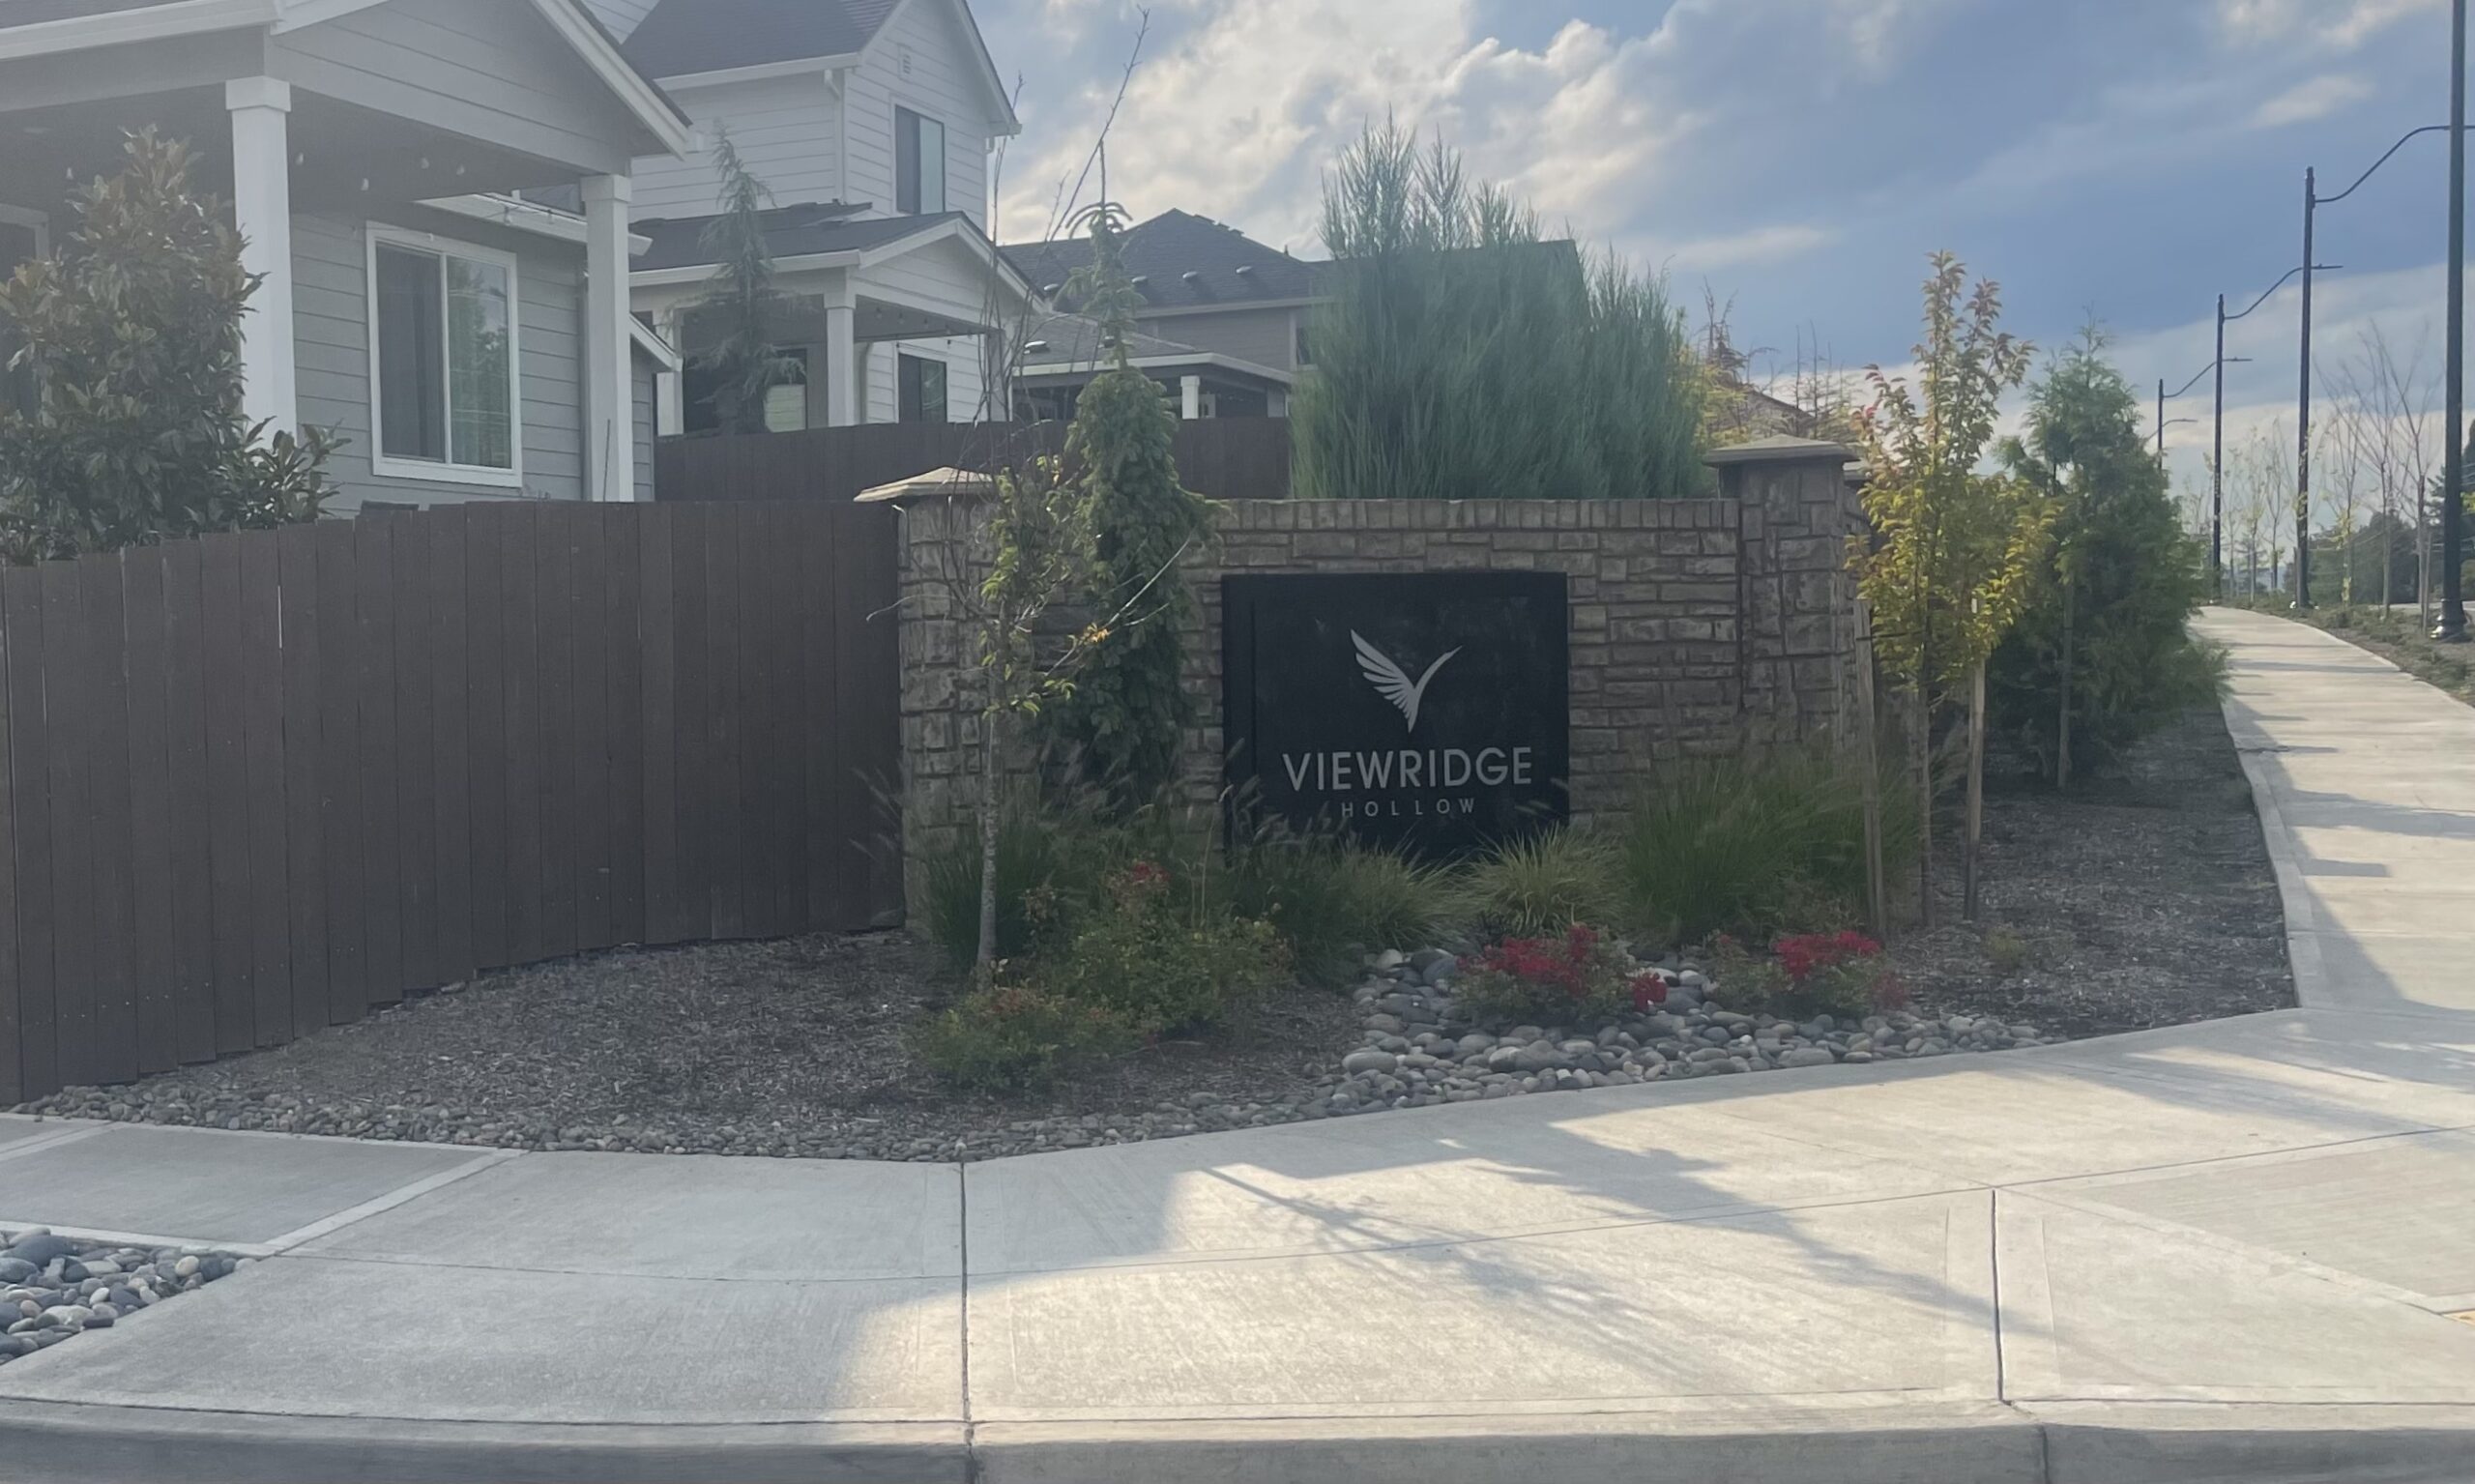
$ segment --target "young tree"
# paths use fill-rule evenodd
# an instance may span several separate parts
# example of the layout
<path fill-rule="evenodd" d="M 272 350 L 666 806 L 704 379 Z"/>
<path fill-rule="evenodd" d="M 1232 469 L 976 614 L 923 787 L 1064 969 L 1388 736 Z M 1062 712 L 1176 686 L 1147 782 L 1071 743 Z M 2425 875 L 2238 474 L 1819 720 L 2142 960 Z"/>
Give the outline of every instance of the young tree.
<path fill-rule="evenodd" d="M 2020 612 L 2046 538 L 2051 512 L 2036 492 L 2015 478 L 1979 468 L 1994 435 L 2000 397 L 2024 380 L 2031 347 L 1999 329 L 1999 289 L 1992 280 L 1979 280 L 1971 291 L 1965 269 L 1952 253 L 1936 252 L 1924 290 L 1924 337 L 1914 349 L 1922 395 L 1877 366 L 1868 372 L 1876 395 L 1860 426 L 1870 477 L 1862 499 L 1875 538 L 1852 555 L 1860 585 L 1876 618 L 1878 651 L 1914 693 L 1920 809 L 1923 912 L 1933 921 L 1934 723 L 1954 685 L 1968 692 L 1967 812 L 1963 853 L 1964 911 L 1972 920 L 1978 904 L 1977 855 L 1981 834 L 1987 662 Z"/>
<path fill-rule="evenodd" d="M 1116 614 L 1120 633 L 1092 653 L 1075 691 L 1052 715 L 1059 736 L 1075 747 L 1080 765 L 1124 809 L 1150 801 L 1175 777 L 1194 708 L 1182 685 L 1183 625 L 1195 606 L 1179 563 L 1210 536 L 1210 504 L 1180 486 L 1173 451 L 1178 419 L 1153 379 L 1135 366 L 1128 347 L 1143 300 L 1122 266 L 1123 212 L 1105 201 L 1085 214 L 1094 260 L 1069 276 L 1064 296 L 1099 325 L 1101 353 L 1109 365 L 1083 390 L 1066 442 L 1066 464 L 1088 503 L 1094 542 L 1095 585 L 1089 597 L 1094 611 Z"/>
<path fill-rule="evenodd" d="M 764 432 L 767 398 L 772 388 L 799 382 L 804 371 L 799 360 L 782 355 L 775 337 L 786 301 L 774 285 L 775 266 L 766 238 L 766 214 L 774 203 L 770 189 L 745 164 L 729 133 L 716 124 L 713 156 L 720 182 L 717 216 L 700 232 L 700 246 L 717 267 L 713 281 L 688 309 L 696 334 L 713 337 L 692 360 L 697 369 L 711 373 L 714 387 L 709 398 L 720 432 L 742 433 Z"/>
<path fill-rule="evenodd" d="M 2057 787 L 2068 788 L 2081 762 L 2108 758 L 2175 711 L 2207 693 L 2213 673 L 2188 633 L 2187 621 L 2207 588 L 2201 550 L 2184 530 L 2165 474 L 2141 431 L 2140 396 L 2105 356 L 2107 336 L 2091 325 L 2075 347 L 2052 364 L 2034 389 L 2025 434 L 2001 445 L 2003 465 L 2043 495 L 2055 514 L 2050 563 L 2019 623 L 1997 651 L 1990 677 L 1995 713 L 2030 755 L 2040 759 Z"/>
<path fill-rule="evenodd" d="M 0 401 L 0 547 L 16 562 L 65 556 L 215 531 L 315 519 L 329 489 L 322 471 L 331 444 L 314 429 L 297 437 L 248 423 L 242 408 L 241 321 L 261 280 L 246 272 L 224 202 L 192 188 L 189 149 L 146 131 L 128 140 L 123 172 L 79 188 L 72 196 L 75 227 L 56 253 L 23 265 L 0 289 L 0 313 L 21 347 L 12 362 L 38 389 L 32 417 Z"/>

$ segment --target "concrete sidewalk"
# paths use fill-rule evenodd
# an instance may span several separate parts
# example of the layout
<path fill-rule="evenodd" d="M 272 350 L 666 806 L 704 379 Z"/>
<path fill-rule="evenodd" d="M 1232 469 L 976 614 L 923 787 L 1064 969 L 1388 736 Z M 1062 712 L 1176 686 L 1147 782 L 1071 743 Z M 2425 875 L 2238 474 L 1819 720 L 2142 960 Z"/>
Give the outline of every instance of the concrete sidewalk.
<path fill-rule="evenodd" d="M 2475 812 L 2475 769 L 2448 771 L 2464 721 L 2394 686 L 2270 619 L 2211 615 L 2238 655 L 2235 715 L 2266 797 L 2308 971 L 2305 1009 L 2031 1052 L 1529 1098 L 969 1165 L 865 1165 L 480 1151 L 0 1120 L 0 1221 L 245 1245 L 271 1258 L 199 1293 L 0 1369 L 0 1479 L 830 1479 L 1067 1484 L 1558 1479 L 1827 1481 L 2462 1480 L 2475 1454 L 2475 1327 L 2448 1316 L 2475 1309 L 2475 1022 L 2415 946 L 2475 936 L 2442 881 L 2398 899 L 2315 897 L 2323 861 L 2405 872 Z M 2431 749 L 2347 764 L 2359 742 L 2305 717 L 2381 707 Z"/>

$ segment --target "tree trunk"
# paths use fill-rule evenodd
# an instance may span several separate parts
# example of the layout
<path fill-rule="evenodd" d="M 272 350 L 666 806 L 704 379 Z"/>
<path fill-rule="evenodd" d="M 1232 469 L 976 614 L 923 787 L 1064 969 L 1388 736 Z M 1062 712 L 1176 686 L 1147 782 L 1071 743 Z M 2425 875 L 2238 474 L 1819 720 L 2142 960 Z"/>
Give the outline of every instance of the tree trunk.
<path fill-rule="evenodd" d="M 1884 872 L 1882 806 L 1879 788 L 1880 771 L 1875 655 L 1869 606 L 1859 603 L 1857 613 L 1856 700 L 1860 732 L 1858 764 L 1862 771 L 1861 780 L 1869 921 L 1877 941 L 1887 941 L 1889 933 L 1888 889 Z"/>
<path fill-rule="evenodd" d="M 1914 732 L 1920 829 L 1919 857 L 1920 912 L 1922 925 L 1929 930 L 1935 926 L 1936 917 L 1934 893 L 1934 802 L 1935 799 L 1932 732 L 1932 696 L 1930 680 L 1920 680 L 1916 693 L 1917 711 Z"/>
<path fill-rule="evenodd" d="M 2058 790 L 2068 790 L 2071 784 L 2072 763 L 2073 710 L 2076 656 L 2076 582 L 2065 576 L 2064 605 L 2061 655 L 2056 766 L 2056 782 Z"/>
<path fill-rule="evenodd" d="M 998 946 L 998 866 L 1002 797 L 999 738 L 1001 713 L 994 706 L 983 715 L 978 829 L 980 854 L 978 934 L 974 975 L 978 989 L 993 988 Z"/>
<path fill-rule="evenodd" d="M 1979 913 L 1979 855 L 1983 811 L 1983 781 L 1986 742 L 1987 663 L 1980 659 L 1972 669 L 1968 722 L 1968 755 L 1966 784 L 1966 809 L 1963 857 L 1964 919 L 1974 922 Z"/>

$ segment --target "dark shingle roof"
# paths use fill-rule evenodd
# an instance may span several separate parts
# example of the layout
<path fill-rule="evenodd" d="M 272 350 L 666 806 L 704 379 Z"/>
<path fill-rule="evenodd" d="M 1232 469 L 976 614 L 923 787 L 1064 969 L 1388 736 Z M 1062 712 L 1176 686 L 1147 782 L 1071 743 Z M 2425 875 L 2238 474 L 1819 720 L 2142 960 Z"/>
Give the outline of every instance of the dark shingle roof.
<path fill-rule="evenodd" d="M 810 58 L 853 54 L 864 48 L 902 0 L 660 0 L 625 43 L 625 54 L 650 76 L 678 76 Z"/>
<path fill-rule="evenodd" d="M 774 208 L 764 213 L 768 248 L 776 259 L 867 249 L 902 240 L 964 218 L 958 213 L 862 218 L 855 214 L 871 208 L 827 202 Z M 633 230 L 650 240 L 652 247 L 633 261 L 637 272 L 705 265 L 714 260 L 699 240 L 713 216 L 639 220 Z"/>
<path fill-rule="evenodd" d="M 1323 265 L 1298 260 L 1208 218 L 1173 209 L 1127 230 L 1123 252 L 1127 272 L 1143 280 L 1139 286 L 1151 306 L 1162 309 L 1198 308 L 1307 299 L 1317 294 L 1316 275 Z M 1050 243 L 1010 246 L 1000 249 L 1035 287 L 1047 292 L 1092 259 L 1089 242 L 1079 237 Z"/>

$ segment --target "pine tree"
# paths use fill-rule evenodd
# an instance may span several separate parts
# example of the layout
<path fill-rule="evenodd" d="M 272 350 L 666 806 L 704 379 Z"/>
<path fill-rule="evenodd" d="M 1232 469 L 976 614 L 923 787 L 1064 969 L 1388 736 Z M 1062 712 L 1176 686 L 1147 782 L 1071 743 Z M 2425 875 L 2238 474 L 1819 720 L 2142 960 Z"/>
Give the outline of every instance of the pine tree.
<path fill-rule="evenodd" d="M 799 382 L 803 372 L 800 361 L 782 355 L 775 338 L 785 301 L 774 285 L 775 268 L 767 239 L 765 215 L 774 203 L 769 188 L 746 166 L 729 133 L 717 126 L 713 155 L 720 183 L 717 216 L 700 232 L 699 247 L 717 267 L 712 284 L 689 309 L 699 335 L 718 331 L 708 347 L 693 357 L 696 367 L 712 373 L 715 385 L 710 398 L 719 431 L 731 433 L 764 432 L 767 396 L 772 388 Z"/>

